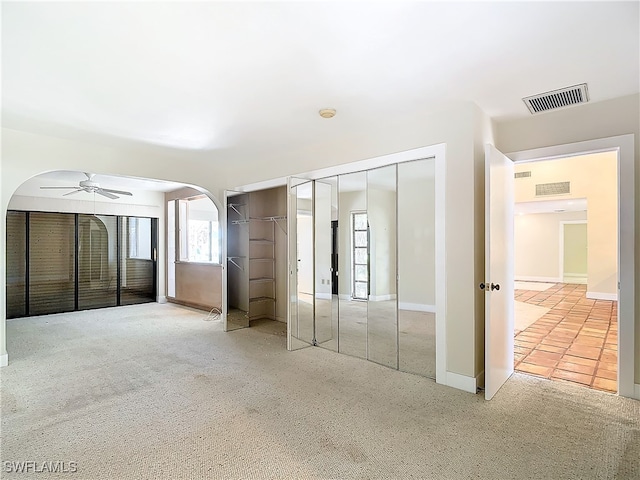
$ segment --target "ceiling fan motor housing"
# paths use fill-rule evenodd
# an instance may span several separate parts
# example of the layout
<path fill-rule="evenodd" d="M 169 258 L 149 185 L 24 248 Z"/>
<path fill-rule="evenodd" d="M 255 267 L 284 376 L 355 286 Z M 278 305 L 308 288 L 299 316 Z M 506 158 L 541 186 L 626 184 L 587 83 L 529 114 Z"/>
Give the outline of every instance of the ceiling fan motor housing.
<path fill-rule="evenodd" d="M 80 186 L 86 188 L 91 189 L 95 189 L 100 188 L 98 183 L 90 181 L 91 180 L 84 180 L 86 181 L 81 181 L 79 182 Z"/>

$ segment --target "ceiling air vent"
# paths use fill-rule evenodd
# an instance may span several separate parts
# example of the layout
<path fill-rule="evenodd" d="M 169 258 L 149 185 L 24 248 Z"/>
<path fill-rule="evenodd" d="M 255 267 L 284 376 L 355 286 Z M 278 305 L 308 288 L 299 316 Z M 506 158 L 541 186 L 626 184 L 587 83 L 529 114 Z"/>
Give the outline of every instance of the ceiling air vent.
<path fill-rule="evenodd" d="M 557 183 L 536 184 L 536 196 L 544 196 L 555 195 L 570 194 L 570 182 L 555 182 Z"/>
<path fill-rule="evenodd" d="M 588 95 L 587 84 L 582 84 L 556 90 L 523 98 L 523 100 L 532 114 L 540 113 L 560 108 L 582 103 L 586 103 L 589 99 Z"/>
<path fill-rule="evenodd" d="M 515 176 L 516 179 L 519 178 L 531 177 L 531 171 L 525 171 L 521 172 L 516 172 L 514 176 Z"/>

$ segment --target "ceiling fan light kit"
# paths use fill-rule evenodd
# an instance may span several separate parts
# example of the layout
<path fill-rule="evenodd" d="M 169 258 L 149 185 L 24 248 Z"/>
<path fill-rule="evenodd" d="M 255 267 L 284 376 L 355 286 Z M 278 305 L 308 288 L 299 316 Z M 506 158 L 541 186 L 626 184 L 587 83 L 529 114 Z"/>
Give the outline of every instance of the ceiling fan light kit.
<path fill-rule="evenodd" d="M 111 189 L 101 188 L 99 183 L 93 181 L 95 174 L 83 172 L 87 176 L 87 180 L 80 181 L 78 186 L 65 187 L 53 186 L 41 186 L 40 189 L 70 189 L 70 192 L 63 194 L 63 196 L 67 196 L 82 192 L 98 194 L 110 199 L 116 199 L 121 198 L 117 195 L 133 196 L 131 192 Z"/>

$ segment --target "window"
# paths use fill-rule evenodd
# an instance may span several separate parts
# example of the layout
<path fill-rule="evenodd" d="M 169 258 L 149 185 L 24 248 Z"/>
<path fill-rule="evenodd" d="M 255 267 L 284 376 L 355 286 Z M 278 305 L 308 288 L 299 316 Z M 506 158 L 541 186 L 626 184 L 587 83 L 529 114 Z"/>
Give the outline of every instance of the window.
<path fill-rule="evenodd" d="M 128 221 L 129 239 L 129 258 L 151 260 L 151 218 L 145 218 L 129 217 Z"/>
<path fill-rule="evenodd" d="M 178 220 L 179 230 L 179 260 L 184 262 L 215 263 L 220 263 L 220 249 L 218 211 L 215 205 L 206 195 L 179 200 Z"/>
<path fill-rule="evenodd" d="M 352 298 L 365 300 L 368 298 L 369 286 L 369 255 L 368 248 L 369 244 L 368 223 L 367 214 L 364 212 L 352 212 L 352 229 L 353 233 L 352 242 L 352 275 L 353 281 Z"/>

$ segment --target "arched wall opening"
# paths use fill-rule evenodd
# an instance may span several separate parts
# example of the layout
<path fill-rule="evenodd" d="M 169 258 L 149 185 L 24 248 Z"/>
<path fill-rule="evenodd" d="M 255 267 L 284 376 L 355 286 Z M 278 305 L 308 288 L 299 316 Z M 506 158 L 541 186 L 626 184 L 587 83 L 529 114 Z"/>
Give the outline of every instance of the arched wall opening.
<path fill-rule="evenodd" d="M 216 218 L 221 211 L 219 201 L 207 189 L 189 184 L 145 178 L 100 174 L 89 179 L 84 172 L 69 170 L 51 170 L 30 177 L 16 188 L 3 210 L 3 221 L 6 228 L 6 265 L 4 277 L 7 295 L 2 310 L 2 343 L 5 347 L 5 319 L 34 315 L 138 303 L 142 300 L 164 302 L 167 298 L 167 222 L 166 199 L 186 189 L 201 199 L 200 204 L 207 203 Z M 20 310 L 17 297 L 31 303 L 39 298 L 36 283 L 54 285 L 56 281 L 64 284 L 62 296 L 53 286 L 40 296 L 40 305 L 50 305 L 54 298 L 64 299 L 52 311 L 34 307 Z M 203 286 L 220 299 L 222 291 L 220 265 L 217 261 L 219 281 Z M 34 253 L 42 257 L 55 258 L 48 269 L 39 268 Z M 80 183 L 89 180 L 96 183 L 105 191 L 99 192 L 91 185 L 83 190 Z M 218 238 L 216 247 L 219 252 L 222 240 Z M 30 232 L 29 227 L 37 224 L 36 230 Z"/>

